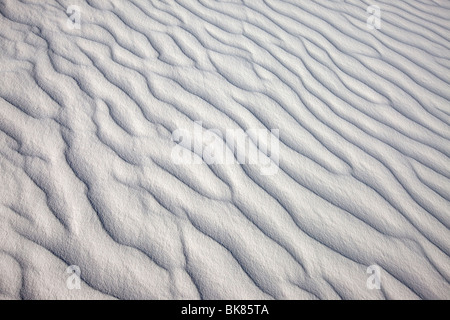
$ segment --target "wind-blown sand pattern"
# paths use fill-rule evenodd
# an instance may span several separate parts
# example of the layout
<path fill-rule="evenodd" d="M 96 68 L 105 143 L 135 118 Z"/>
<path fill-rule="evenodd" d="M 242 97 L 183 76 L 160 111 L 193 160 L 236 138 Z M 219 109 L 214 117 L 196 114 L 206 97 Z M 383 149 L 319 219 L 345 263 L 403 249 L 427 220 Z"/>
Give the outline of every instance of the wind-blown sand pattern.
<path fill-rule="evenodd" d="M 450 299 L 450 0 L 387 1 L 275 0 L 220 1 L 204 0 L 94 0 L 0 0 L 0 299 Z M 171 134 L 179 128 L 192 128 L 195 122 L 210 130 L 279 129 L 279 171 L 265 176 L 251 164 L 176 164 L 170 156 L 176 144 Z M 368 6 L 377 5 L 381 10 L 381 28 L 368 28 Z M 69 288 L 67 267 L 78 266 L 81 272 L 81 289 Z M 80 9 L 80 28 L 69 28 L 67 9 L 73 4 Z M 380 289 L 368 287 L 368 266 L 379 266 Z"/>

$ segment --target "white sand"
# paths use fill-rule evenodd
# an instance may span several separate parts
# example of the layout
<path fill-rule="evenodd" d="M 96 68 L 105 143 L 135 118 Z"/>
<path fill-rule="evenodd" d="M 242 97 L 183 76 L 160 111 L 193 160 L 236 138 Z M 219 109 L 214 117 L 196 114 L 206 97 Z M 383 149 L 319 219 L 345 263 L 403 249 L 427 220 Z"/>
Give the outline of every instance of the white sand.
<path fill-rule="evenodd" d="M 0 0 L 0 299 L 450 299 L 450 0 L 347 1 L 329 0 L 197 0 L 67 0 Z M 228 130 L 279 129 L 278 172 L 262 175 L 260 166 L 247 163 L 207 163 L 194 144 L 204 136 L 195 129 L 196 123 L 219 134 Z M 181 144 L 196 163 L 176 164 L 171 153 Z M 367 271 L 369 265 L 379 269 L 379 289 L 367 285 L 374 279 Z M 382 10 L 379 30 L 374 12 L 366 9 L 375 4 Z M 70 265 L 79 267 L 81 282 L 77 290 L 77 274 L 65 273 Z M 172 133 L 184 129 L 184 143 L 174 141 Z M 79 26 L 75 13 L 66 11 L 72 4 L 79 7 Z M 219 140 L 232 156 L 230 141 Z"/>

